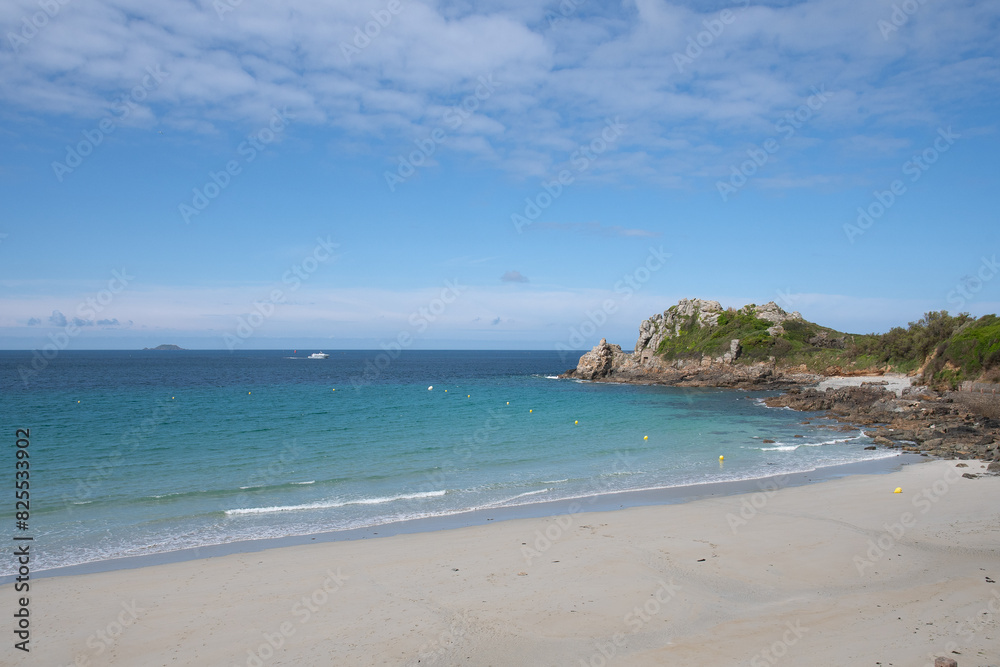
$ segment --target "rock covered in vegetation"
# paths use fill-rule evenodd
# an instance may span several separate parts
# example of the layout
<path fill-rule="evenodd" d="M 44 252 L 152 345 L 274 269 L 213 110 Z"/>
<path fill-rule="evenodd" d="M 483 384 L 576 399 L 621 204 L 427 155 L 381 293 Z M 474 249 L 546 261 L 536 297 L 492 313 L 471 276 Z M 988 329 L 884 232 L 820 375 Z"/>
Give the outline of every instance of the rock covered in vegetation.
<path fill-rule="evenodd" d="M 663 339 L 680 335 L 682 326 L 692 321 L 700 328 L 707 326 L 716 326 L 719 316 L 723 311 L 721 304 L 716 301 L 710 301 L 697 299 L 683 299 L 677 304 L 662 313 L 655 314 L 640 324 L 639 336 L 633 353 L 640 354 L 645 349 L 656 351 L 659 347 Z"/>
<path fill-rule="evenodd" d="M 800 313 L 788 313 L 773 302 L 760 306 L 751 304 L 739 309 L 724 309 L 719 302 L 700 299 L 682 299 L 679 303 L 641 322 L 637 342 L 632 353 L 624 352 L 619 345 L 609 345 L 605 339 L 581 357 L 576 369 L 568 372 L 565 376 L 591 380 L 707 386 L 778 388 L 815 380 L 815 376 L 798 377 L 797 373 L 776 372 L 775 360 L 768 355 L 771 336 L 785 334 L 784 326 L 791 322 L 803 322 Z M 753 357 L 738 363 L 746 348 L 739 335 L 746 335 Z M 818 329 L 809 331 L 810 335 L 818 333 Z"/>

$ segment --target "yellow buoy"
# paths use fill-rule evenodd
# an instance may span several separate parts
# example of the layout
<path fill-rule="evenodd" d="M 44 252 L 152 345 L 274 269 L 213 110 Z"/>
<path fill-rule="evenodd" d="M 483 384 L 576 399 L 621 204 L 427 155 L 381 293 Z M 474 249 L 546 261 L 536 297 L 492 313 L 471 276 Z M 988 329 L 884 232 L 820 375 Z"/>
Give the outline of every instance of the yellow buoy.
<path fill-rule="evenodd" d="M 902 491 L 901 487 L 897 487 L 894 491 L 894 493 L 902 493 Z"/>
<path fill-rule="evenodd" d="M 443 391 L 445 391 L 446 394 L 448 391 L 447 389 Z"/>
<path fill-rule="evenodd" d="M 467 395 L 467 398 L 470 398 L 471 396 L 472 395 Z"/>
<path fill-rule="evenodd" d="M 334 388 L 331 390 L 335 392 L 337 390 Z"/>
<path fill-rule="evenodd" d="M 575 420 L 574 423 L 575 425 L 579 423 L 578 420 Z"/>
<path fill-rule="evenodd" d="M 429 386 L 428 388 L 428 392 L 429 391 L 433 389 L 433 386 Z"/>
<path fill-rule="evenodd" d="M 506 404 L 509 405 L 509 401 L 508 400 Z"/>
<path fill-rule="evenodd" d="M 249 395 L 253 392 L 248 391 L 248 395 Z"/>
<path fill-rule="evenodd" d="M 722 455 L 719 456 L 719 461 L 723 461 L 724 460 L 724 456 Z"/>
<path fill-rule="evenodd" d="M 80 400 L 78 400 L 78 403 L 80 403 Z"/>
<path fill-rule="evenodd" d="M 644 440 L 648 440 L 648 435 L 646 435 L 645 437 L 644 435 Z"/>
<path fill-rule="evenodd" d="M 531 413 L 534 411 L 531 409 L 529 409 L 529 413 Z"/>
<path fill-rule="evenodd" d="M 175 397 L 172 397 L 172 400 L 175 400 Z"/>

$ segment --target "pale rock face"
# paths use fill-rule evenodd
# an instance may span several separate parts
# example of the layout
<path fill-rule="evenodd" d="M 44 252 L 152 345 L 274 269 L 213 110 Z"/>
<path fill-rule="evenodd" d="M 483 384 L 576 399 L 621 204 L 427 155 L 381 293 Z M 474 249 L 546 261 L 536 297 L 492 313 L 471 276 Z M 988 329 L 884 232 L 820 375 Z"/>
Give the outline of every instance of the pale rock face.
<path fill-rule="evenodd" d="M 791 320 L 803 320 L 799 312 L 788 313 L 778 306 L 775 302 L 772 301 L 762 306 L 746 305 L 739 312 L 746 314 L 755 314 L 756 318 L 763 319 L 778 324 Z"/>
<path fill-rule="evenodd" d="M 663 340 L 679 335 L 683 325 L 693 317 L 700 328 L 716 326 L 720 316 L 724 311 L 719 302 L 699 299 L 682 299 L 678 304 L 663 312 L 654 315 L 641 323 L 638 337 L 634 352 L 644 359 L 654 354 Z M 744 306 L 739 312 L 743 314 L 751 314 L 775 324 L 768 330 L 770 335 L 775 336 L 785 333 L 781 323 L 791 320 L 803 320 L 799 312 L 788 313 L 772 301 L 762 306 L 750 305 Z M 731 351 L 733 360 L 738 356 L 738 340 Z"/>
<path fill-rule="evenodd" d="M 599 344 L 590 351 L 581 356 L 576 371 L 577 376 L 584 379 L 596 379 L 606 376 L 616 365 L 620 365 L 629 355 L 623 353 L 619 345 L 609 345 L 606 340 L 602 338 Z"/>
<path fill-rule="evenodd" d="M 723 309 L 719 302 L 699 299 L 682 299 L 678 304 L 660 314 L 656 314 L 641 323 L 639 335 L 635 349 L 636 354 L 647 348 L 655 353 L 663 339 L 679 335 L 682 325 L 693 316 L 697 317 L 696 321 L 699 327 L 715 326 Z"/>

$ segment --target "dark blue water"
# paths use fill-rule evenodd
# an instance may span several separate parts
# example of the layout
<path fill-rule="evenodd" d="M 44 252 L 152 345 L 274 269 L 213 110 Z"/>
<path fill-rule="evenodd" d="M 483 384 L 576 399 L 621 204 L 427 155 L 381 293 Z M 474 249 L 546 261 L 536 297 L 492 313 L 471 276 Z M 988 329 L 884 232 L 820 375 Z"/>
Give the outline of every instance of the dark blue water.
<path fill-rule="evenodd" d="M 32 369 L 32 352 L 0 352 L 0 402 L 7 439 L 13 444 L 15 428 L 31 429 L 31 533 L 37 541 L 40 568 L 250 539 L 340 530 L 412 518 L 612 492 L 761 477 L 890 455 L 862 449 L 870 441 L 859 432 L 845 433 L 803 424 L 804 414 L 764 408 L 755 392 L 617 385 L 558 380 L 554 376 L 570 366 L 557 352 L 404 351 L 397 357 L 370 351 L 331 351 L 329 360 L 306 360 L 310 351 L 228 351 L 65 351 Z M 0 504 L 0 523 L 14 525 L 13 501 Z M 0 473 L 13 487 L 14 461 L 10 456 Z"/>

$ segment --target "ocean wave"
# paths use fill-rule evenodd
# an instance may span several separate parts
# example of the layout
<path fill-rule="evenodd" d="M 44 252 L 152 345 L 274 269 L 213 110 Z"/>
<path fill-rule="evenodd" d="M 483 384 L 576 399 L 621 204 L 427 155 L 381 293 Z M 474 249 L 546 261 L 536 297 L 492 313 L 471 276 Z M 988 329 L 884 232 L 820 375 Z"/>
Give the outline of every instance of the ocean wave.
<path fill-rule="evenodd" d="M 543 480 L 542 482 L 546 484 L 551 484 L 567 482 L 569 480 L 567 479 L 562 479 L 558 480 Z"/>
<path fill-rule="evenodd" d="M 786 406 L 770 406 L 766 404 L 764 398 L 757 397 L 752 400 L 759 406 L 769 409 L 788 410 L 793 410 L 793 408 Z"/>
<path fill-rule="evenodd" d="M 310 485 L 315 483 L 315 479 L 310 481 L 298 482 L 294 482 L 291 484 L 298 485 Z"/>
<path fill-rule="evenodd" d="M 505 505 L 521 498 L 548 493 L 551 489 L 541 489 L 532 491 L 521 493 L 511 497 L 486 503 L 486 504 L 469 508 L 465 511 L 473 511 L 492 508 Z"/>
<path fill-rule="evenodd" d="M 434 491 L 400 495 L 388 497 L 363 498 L 354 500 L 336 501 L 323 501 L 296 505 L 263 507 L 257 508 L 238 508 L 224 511 L 227 516 L 255 514 L 267 514 L 280 512 L 335 508 L 353 505 L 375 505 L 388 503 L 400 500 L 418 499 L 444 496 L 448 490 Z"/>
<path fill-rule="evenodd" d="M 816 447 L 849 442 L 867 437 L 865 433 L 861 430 L 860 435 L 846 438 L 837 438 L 814 443 L 806 442 L 791 444 L 780 442 L 776 442 L 774 447 L 761 447 L 759 451 L 794 451 L 801 447 Z"/>

